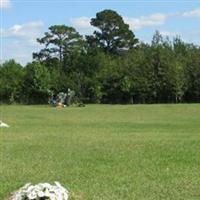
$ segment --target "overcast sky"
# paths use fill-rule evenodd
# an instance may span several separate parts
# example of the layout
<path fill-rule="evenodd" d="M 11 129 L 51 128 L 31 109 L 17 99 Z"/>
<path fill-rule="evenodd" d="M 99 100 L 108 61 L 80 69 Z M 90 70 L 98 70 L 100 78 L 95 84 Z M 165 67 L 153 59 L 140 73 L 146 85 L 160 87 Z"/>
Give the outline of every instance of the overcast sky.
<path fill-rule="evenodd" d="M 150 42 L 155 31 L 158 30 L 165 36 L 173 37 L 179 35 L 185 41 L 200 44 L 200 1 L 194 1 L 190 0 L 186 1 L 182 0 L 170 0 L 166 1 L 146 0 L 135 1 L 127 0 L 116 1 L 106 0 L 73 0 L 75 1 L 59 0 L 0 0 L 1 20 L 1 27 L 0 31 L 1 35 L 1 60 L 4 61 L 13 58 L 22 64 L 25 64 L 32 60 L 32 52 L 36 52 L 42 47 L 36 42 L 36 38 L 41 37 L 45 31 L 47 31 L 49 26 L 57 24 L 64 24 L 75 27 L 81 34 L 90 34 L 94 31 L 90 24 L 90 18 L 95 17 L 95 14 L 100 11 L 106 9 L 112 9 L 116 11 L 123 17 L 125 22 L 128 23 L 135 34 L 139 39 L 146 42 Z"/>

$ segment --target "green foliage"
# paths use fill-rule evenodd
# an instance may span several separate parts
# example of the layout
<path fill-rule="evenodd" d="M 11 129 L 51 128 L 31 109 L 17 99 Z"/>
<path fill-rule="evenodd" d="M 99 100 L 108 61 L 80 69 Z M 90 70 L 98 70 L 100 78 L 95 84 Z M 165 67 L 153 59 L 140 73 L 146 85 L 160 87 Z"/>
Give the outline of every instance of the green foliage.
<path fill-rule="evenodd" d="M 199 102 L 200 98 L 200 51 L 199 47 L 193 46 L 190 47 L 190 49 L 187 61 L 186 62 L 186 73 L 187 89 L 185 95 L 185 99 L 188 101 Z"/>
<path fill-rule="evenodd" d="M 117 12 L 110 10 L 104 10 L 97 13 L 95 18 L 91 18 L 91 23 L 96 29 L 93 35 L 88 36 L 84 39 L 74 28 L 64 25 L 54 25 L 49 27 L 49 32 L 46 32 L 44 37 L 37 40 L 46 47 L 39 52 L 34 54 L 35 61 L 29 64 L 23 68 L 14 61 L 9 61 L 3 64 L 0 69 L 0 94 L 3 102 L 12 103 L 16 102 L 35 103 L 47 103 L 48 95 L 49 91 L 56 93 L 62 91 L 66 93 L 69 87 L 76 92 L 76 101 L 91 103 L 168 103 L 191 102 L 200 102 L 200 47 L 196 45 L 183 42 L 180 37 L 175 37 L 172 42 L 168 38 L 164 38 L 157 30 L 153 36 L 151 45 L 142 42 L 138 42 L 128 25 L 124 23 L 123 19 Z"/>
<path fill-rule="evenodd" d="M 59 59 L 59 60 L 62 64 L 64 60 L 67 55 L 71 52 L 80 47 L 81 40 L 81 36 L 79 34 L 73 27 L 69 27 L 64 25 L 55 25 L 50 27 L 49 28 L 49 32 L 45 32 L 45 36 L 42 38 L 37 39 L 38 42 L 45 45 L 45 48 L 43 49 L 38 53 L 33 53 L 33 57 L 39 60 L 46 60 Z"/>
<path fill-rule="evenodd" d="M 28 103 L 47 103 L 50 92 L 50 74 L 47 68 L 43 65 L 37 62 L 34 62 L 27 65 L 25 71 L 24 84 L 23 82 L 24 100 Z"/>
<path fill-rule="evenodd" d="M 24 70 L 21 65 L 17 63 L 13 60 L 9 60 L 2 65 L 0 67 L 0 91 L 1 101 L 3 102 L 12 103 L 19 102 L 21 101 L 20 97 L 22 92 L 22 83 L 24 75 Z"/>
<path fill-rule="evenodd" d="M 123 18 L 116 12 L 112 10 L 104 10 L 96 14 L 96 18 L 92 18 L 91 21 L 91 25 L 99 29 L 97 30 L 99 31 L 94 31 L 94 36 L 89 37 L 89 42 L 94 42 L 101 48 L 106 52 L 113 53 L 119 53 L 120 50 L 127 50 L 131 49 L 135 46 L 138 41 L 133 33 L 129 28 L 129 25 L 124 23 Z"/>

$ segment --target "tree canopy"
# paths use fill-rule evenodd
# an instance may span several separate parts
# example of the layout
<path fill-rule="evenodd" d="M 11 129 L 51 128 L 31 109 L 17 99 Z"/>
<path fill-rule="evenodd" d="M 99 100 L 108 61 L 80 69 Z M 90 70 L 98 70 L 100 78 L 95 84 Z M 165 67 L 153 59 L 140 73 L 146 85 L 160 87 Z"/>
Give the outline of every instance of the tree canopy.
<path fill-rule="evenodd" d="M 136 39 L 134 34 L 124 22 L 122 17 L 116 12 L 111 10 L 104 10 L 96 14 L 96 17 L 91 19 L 91 23 L 96 29 L 93 34 L 86 37 L 82 36 L 72 27 L 64 25 L 54 25 L 49 27 L 49 31 L 45 33 L 43 37 L 36 40 L 44 47 L 38 52 L 33 54 L 34 61 L 28 64 L 24 67 L 12 60 L 6 62 L 0 65 L 0 88 L 1 102 L 10 103 L 48 103 L 49 93 L 56 92 L 67 92 L 69 88 L 75 91 L 76 99 L 85 103 L 168 103 L 191 102 L 200 102 L 200 47 L 194 44 L 186 43 L 178 36 L 171 40 L 161 35 L 157 30 L 154 35 L 151 43 L 145 43 Z"/>
<path fill-rule="evenodd" d="M 116 12 L 112 10 L 104 10 L 96 14 L 96 18 L 92 18 L 91 21 L 91 25 L 97 28 L 99 30 L 95 30 L 93 36 L 88 37 L 89 41 L 94 43 L 101 48 L 106 52 L 113 53 L 118 53 L 121 51 L 129 50 L 133 48 L 134 48 L 138 41 L 135 37 L 134 33 L 129 29 L 129 25 L 124 23 L 124 21 L 122 17 Z"/>
<path fill-rule="evenodd" d="M 59 59 L 59 62 L 62 63 L 64 59 L 69 53 L 78 48 L 80 48 L 79 44 L 80 45 L 82 38 L 76 30 L 72 27 L 71 27 L 64 25 L 54 25 L 49 27 L 49 32 L 45 32 L 45 36 L 37 39 L 38 42 L 45 45 L 45 48 L 43 49 L 38 53 L 33 53 L 33 57 L 40 60 Z"/>

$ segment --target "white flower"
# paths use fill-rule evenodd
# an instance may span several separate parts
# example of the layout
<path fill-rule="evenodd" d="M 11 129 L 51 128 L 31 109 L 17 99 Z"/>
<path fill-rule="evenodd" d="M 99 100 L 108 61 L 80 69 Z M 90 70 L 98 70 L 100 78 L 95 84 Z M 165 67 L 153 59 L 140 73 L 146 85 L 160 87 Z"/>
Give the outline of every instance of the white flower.
<path fill-rule="evenodd" d="M 29 193 L 28 192 L 27 197 L 31 200 L 32 200 L 36 199 L 37 195 L 34 191 Z"/>
<path fill-rule="evenodd" d="M 48 183 L 41 183 L 37 185 L 31 185 L 30 183 L 25 185 L 16 192 L 11 199 L 12 200 L 36 200 L 45 199 L 43 198 L 50 200 L 68 200 L 68 192 L 59 182 L 55 182 L 55 185 L 51 185 Z"/>
<path fill-rule="evenodd" d="M 40 197 L 40 198 L 45 196 L 45 195 L 43 191 L 38 191 L 37 196 Z"/>

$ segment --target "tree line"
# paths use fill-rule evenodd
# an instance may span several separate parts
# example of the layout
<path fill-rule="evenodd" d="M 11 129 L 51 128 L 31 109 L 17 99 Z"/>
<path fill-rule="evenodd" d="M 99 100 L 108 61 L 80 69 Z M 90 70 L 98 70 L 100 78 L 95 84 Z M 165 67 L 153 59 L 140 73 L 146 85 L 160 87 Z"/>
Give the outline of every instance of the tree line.
<path fill-rule="evenodd" d="M 136 38 L 134 34 L 118 13 L 112 10 L 104 10 L 97 13 L 95 18 L 91 18 L 91 25 L 96 28 L 92 35 L 84 36 L 80 35 L 74 28 L 64 25 L 54 25 L 49 28 L 48 32 L 44 32 L 44 37 L 36 39 L 44 48 L 37 52 L 33 53 L 33 61 L 24 67 L 12 60 L 7 61 L 0 65 L 0 92 L 1 102 L 6 103 L 17 103 L 36 104 L 47 103 L 50 95 L 60 91 L 65 92 L 69 88 L 75 91 L 77 99 L 85 103 L 168 103 L 191 102 L 200 102 L 200 47 L 197 45 L 186 43 L 178 36 L 171 40 L 167 37 L 163 37 L 157 30 L 155 33 L 150 44 L 142 42 Z"/>

